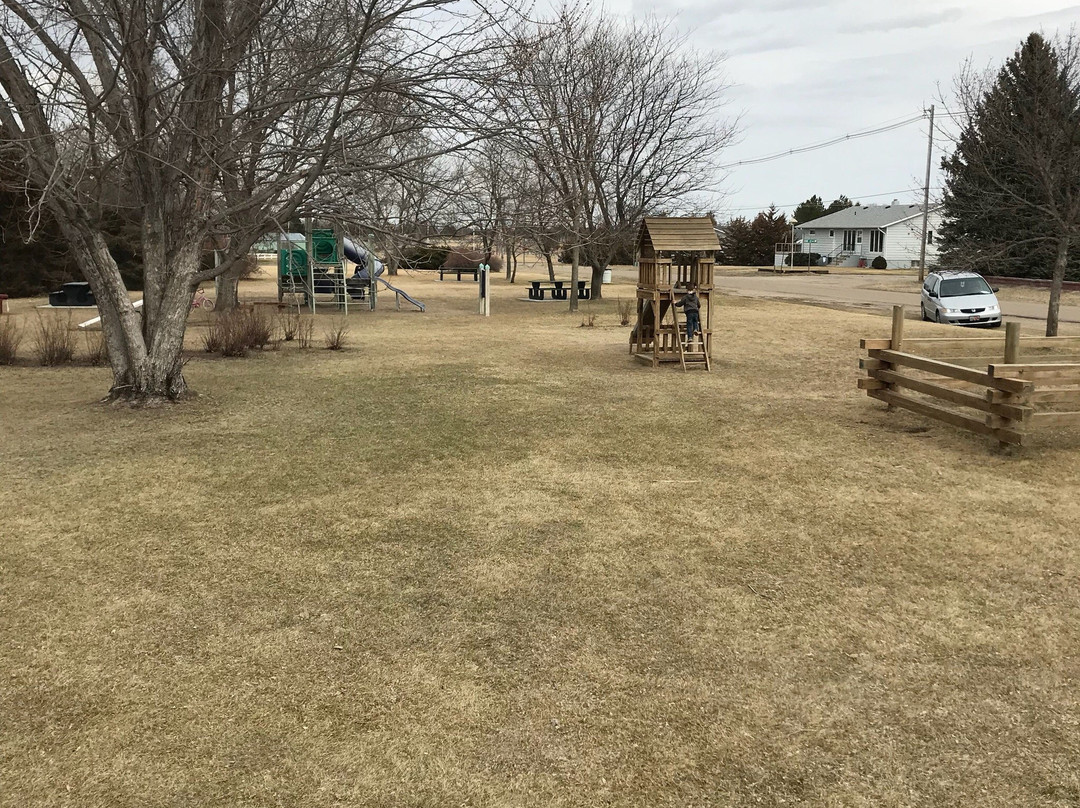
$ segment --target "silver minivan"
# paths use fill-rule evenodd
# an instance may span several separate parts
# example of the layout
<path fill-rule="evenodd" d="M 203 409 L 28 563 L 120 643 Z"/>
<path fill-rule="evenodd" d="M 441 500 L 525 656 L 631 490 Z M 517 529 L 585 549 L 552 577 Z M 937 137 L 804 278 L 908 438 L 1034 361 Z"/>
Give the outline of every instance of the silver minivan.
<path fill-rule="evenodd" d="M 926 278 L 922 291 L 921 300 L 922 319 L 949 324 L 1000 327 L 1002 321 L 1000 304 L 995 294 L 997 290 L 991 287 L 981 275 L 973 272 L 956 272 L 940 271 L 930 273 Z"/>

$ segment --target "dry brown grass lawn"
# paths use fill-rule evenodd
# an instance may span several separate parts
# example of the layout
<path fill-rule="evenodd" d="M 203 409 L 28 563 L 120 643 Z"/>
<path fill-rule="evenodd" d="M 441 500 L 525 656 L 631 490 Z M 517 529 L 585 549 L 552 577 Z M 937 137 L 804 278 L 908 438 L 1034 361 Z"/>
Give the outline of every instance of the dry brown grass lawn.
<path fill-rule="evenodd" d="M 103 368 L 1 368 L 0 613 L 1 804 L 8 806 L 666 806 L 743 805 L 898 806 L 1074 806 L 1080 803 L 1080 554 L 1078 550 L 1080 431 L 1057 432 L 1008 459 L 974 436 L 902 413 L 889 414 L 855 390 L 857 337 L 887 334 L 884 317 L 746 299 L 721 300 L 715 373 L 650 370 L 631 361 L 612 300 L 593 305 L 598 327 L 585 329 L 561 304 L 519 302 L 525 290 L 497 283 L 491 319 L 474 316 L 474 284 L 401 277 L 401 285 L 429 304 L 428 314 L 355 312 L 347 352 L 284 348 L 241 360 L 191 359 L 186 374 L 201 398 L 169 410 L 134 412 L 97 406 L 109 375 Z M 936 327 L 911 321 L 911 336 Z"/>

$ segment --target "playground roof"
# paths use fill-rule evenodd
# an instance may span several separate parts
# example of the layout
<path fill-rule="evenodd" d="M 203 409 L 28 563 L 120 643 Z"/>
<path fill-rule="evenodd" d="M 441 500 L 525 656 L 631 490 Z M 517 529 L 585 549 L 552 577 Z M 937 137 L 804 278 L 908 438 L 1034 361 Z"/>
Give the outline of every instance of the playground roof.
<path fill-rule="evenodd" d="M 697 250 L 714 251 L 720 248 L 712 219 L 708 217 L 647 217 L 643 219 L 639 236 L 640 241 L 647 239 L 655 250 L 666 251 Z"/>

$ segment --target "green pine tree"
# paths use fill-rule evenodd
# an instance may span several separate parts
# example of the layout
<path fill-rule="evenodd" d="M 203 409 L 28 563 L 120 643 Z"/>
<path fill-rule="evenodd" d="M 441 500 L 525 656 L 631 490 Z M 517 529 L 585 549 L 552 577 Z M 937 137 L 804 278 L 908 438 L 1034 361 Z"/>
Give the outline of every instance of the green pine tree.
<path fill-rule="evenodd" d="M 1050 277 L 1053 281 L 1046 333 L 1056 335 L 1061 284 L 1068 270 L 1077 266 L 1071 246 L 1080 239 L 1080 89 L 1077 76 L 1080 59 L 1076 42 L 1067 42 L 1059 49 L 1034 32 L 1026 39 L 988 85 L 970 71 L 959 77 L 959 100 L 966 114 L 955 151 L 942 162 L 946 189 L 942 207 L 946 218 L 941 229 L 941 262 L 944 267 L 1028 277 Z"/>

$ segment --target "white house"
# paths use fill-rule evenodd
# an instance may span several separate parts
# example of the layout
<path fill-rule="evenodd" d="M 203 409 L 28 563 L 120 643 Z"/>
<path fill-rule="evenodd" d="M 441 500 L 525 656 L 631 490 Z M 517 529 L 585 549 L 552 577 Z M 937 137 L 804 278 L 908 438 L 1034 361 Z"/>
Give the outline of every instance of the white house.
<path fill-rule="evenodd" d="M 918 267 L 922 235 L 922 205 L 894 203 L 885 205 L 857 205 L 795 226 L 796 252 L 820 253 L 823 262 L 837 266 L 868 266 L 876 256 L 884 256 L 890 268 Z M 937 257 L 937 231 L 941 221 L 940 209 L 932 206 L 928 215 L 926 261 L 931 266 Z"/>

